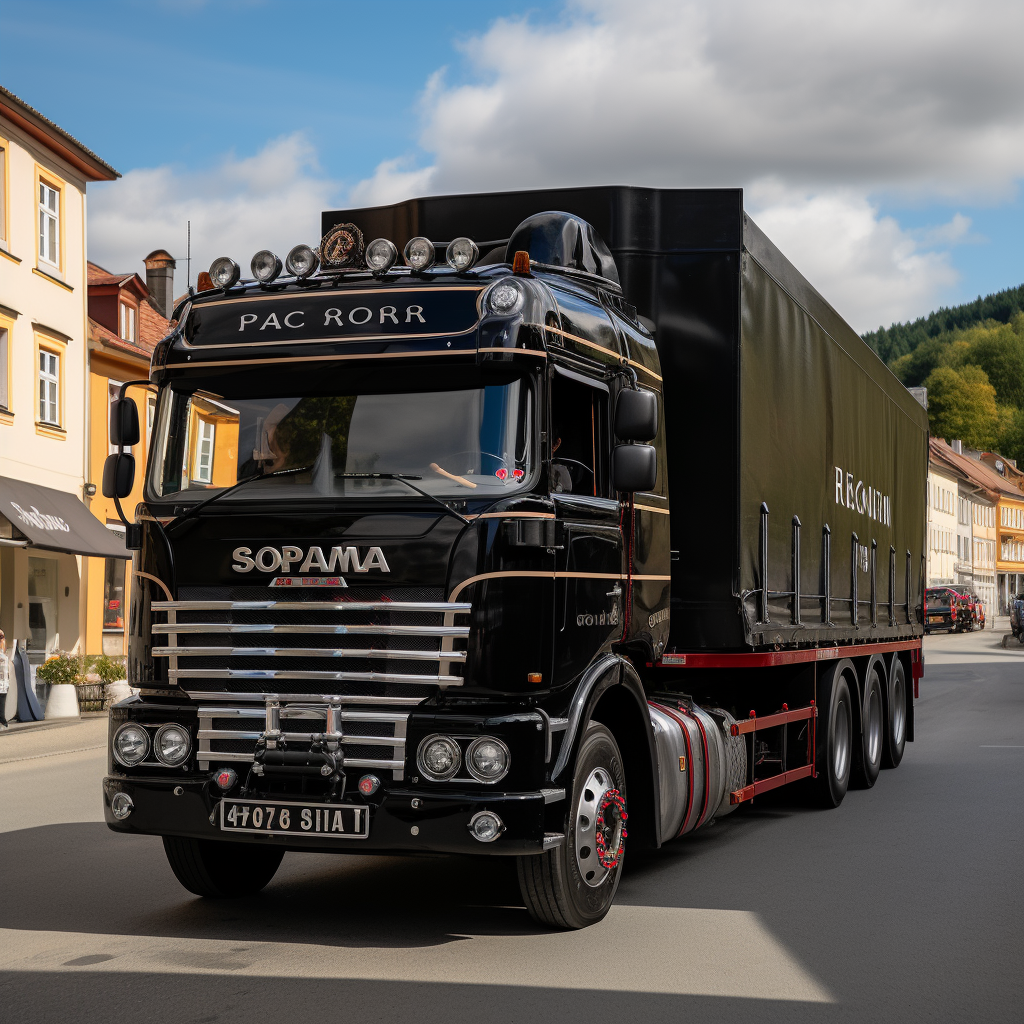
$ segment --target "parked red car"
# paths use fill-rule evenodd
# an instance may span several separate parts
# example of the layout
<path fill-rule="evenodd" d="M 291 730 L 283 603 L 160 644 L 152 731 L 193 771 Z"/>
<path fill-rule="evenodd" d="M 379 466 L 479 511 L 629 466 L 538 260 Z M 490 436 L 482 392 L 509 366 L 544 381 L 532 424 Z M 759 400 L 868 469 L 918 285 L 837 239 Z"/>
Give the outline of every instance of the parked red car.
<path fill-rule="evenodd" d="M 985 605 L 974 586 L 969 584 L 958 586 L 954 589 L 971 599 L 972 603 L 972 615 L 974 627 L 980 629 L 984 629 L 986 622 L 986 610 Z"/>
<path fill-rule="evenodd" d="M 971 615 L 963 595 L 951 586 L 927 588 L 925 596 L 925 631 L 929 633 L 939 630 L 946 630 L 950 632 L 960 632 L 969 627 L 967 623 L 972 622 Z"/>

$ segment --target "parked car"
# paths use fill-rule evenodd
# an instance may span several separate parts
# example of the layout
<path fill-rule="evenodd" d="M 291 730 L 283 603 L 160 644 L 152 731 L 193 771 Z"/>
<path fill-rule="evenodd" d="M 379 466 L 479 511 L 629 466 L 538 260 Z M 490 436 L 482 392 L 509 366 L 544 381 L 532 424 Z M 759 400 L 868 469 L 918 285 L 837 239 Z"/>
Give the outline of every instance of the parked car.
<path fill-rule="evenodd" d="M 986 625 L 986 607 L 977 590 L 972 584 L 966 584 L 955 588 L 961 593 L 969 596 L 972 600 L 972 615 L 974 627 L 983 630 Z"/>
<path fill-rule="evenodd" d="M 969 617 L 969 613 L 964 597 L 952 587 L 935 587 L 926 589 L 925 602 L 925 627 L 926 633 L 942 630 L 953 632 L 959 632 L 963 630 Z"/>
<path fill-rule="evenodd" d="M 1019 594 L 1010 599 L 1010 626 L 1012 634 L 1022 643 L 1024 643 L 1024 594 Z"/>

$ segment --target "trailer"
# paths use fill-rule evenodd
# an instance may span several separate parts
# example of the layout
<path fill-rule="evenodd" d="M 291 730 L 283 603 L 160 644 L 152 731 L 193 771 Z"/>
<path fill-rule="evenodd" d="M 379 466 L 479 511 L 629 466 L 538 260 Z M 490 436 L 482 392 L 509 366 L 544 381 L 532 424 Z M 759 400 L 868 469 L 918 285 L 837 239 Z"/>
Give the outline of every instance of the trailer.
<path fill-rule="evenodd" d="M 914 733 L 914 699 L 921 674 L 927 438 L 926 411 L 744 213 L 741 191 L 608 187 L 427 198 L 381 208 L 325 212 L 319 245 L 254 256 L 248 282 L 230 257 L 215 261 L 155 352 L 150 379 L 160 389 L 144 501 L 127 527 L 135 575 L 130 628 L 130 677 L 141 697 L 113 709 L 105 810 L 113 830 L 162 835 L 171 867 L 188 890 L 210 897 L 257 891 L 269 882 L 286 850 L 445 852 L 516 856 L 523 899 L 533 917 L 553 927 L 579 928 L 602 918 L 613 901 L 627 847 L 660 847 L 778 786 L 797 782 L 828 807 L 900 762 Z M 114 404 L 104 493 L 123 498 L 131 488 L 138 411 L 124 397 Z"/>

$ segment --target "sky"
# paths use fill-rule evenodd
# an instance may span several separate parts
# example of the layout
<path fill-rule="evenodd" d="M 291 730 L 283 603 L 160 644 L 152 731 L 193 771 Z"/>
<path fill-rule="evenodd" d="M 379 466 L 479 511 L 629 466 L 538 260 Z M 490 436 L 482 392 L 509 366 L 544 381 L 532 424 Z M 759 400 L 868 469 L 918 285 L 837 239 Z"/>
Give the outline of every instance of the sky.
<path fill-rule="evenodd" d="M 320 211 L 464 191 L 614 183 L 670 187 L 743 187 L 746 210 L 857 331 L 866 331 L 1024 282 L 1024 60 L 1024 3 L 989 0 L 860 0 L 850 3 L 795 0 L 569 0 L 545 3 L 475 0 L 219 0 L 0 0 L 1 82 L 122 172 L 117 183 L 89 185 L 89 257 L 112 271 L 142 270 L 141 256 L 161 246 L 180 259 L 175 289 L 184 291 L 186 221 L 191 221 L 192 279 L 218 255 L 231 255 L 246 268 L 253 252 L 318 241 Z"/>

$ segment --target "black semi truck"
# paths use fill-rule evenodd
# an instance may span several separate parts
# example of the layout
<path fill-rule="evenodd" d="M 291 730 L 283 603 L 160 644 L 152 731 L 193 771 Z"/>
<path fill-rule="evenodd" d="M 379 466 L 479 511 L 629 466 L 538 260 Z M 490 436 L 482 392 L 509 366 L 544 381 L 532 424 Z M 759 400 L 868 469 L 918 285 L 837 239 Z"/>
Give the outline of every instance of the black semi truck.
<path fill-rule="evenodd" d="M 614 898 L 626 848 L 658 847 L 785 783 L 798 783 L 829 807 L 899 763 L 914 732 L 914 696 L 921 673 L 927 437 L 926 412 L 744 213 L 741 191 L 607 187 L 427 198 L 382 208 L 325 212 L 320 244 L 254 256 L 248 281 L 231 258 L 219 258 L 175 311 L 171 332 L 154 350 L 150 382 L 158 394 L 143 500 L 127 528 L 135 572 L 129 624 L 129 679 L 141 694 L 112 708 L 105 814 L 114 831 L 162 835 L 171 867 L 186 889 L 209 898 L 257 892 L 270 881 L 286 851 L 439 852 L 517 857 L 523 901 L 534 918 L 553 927 L 578 928 L 603 918 Z M 139 415 L 123 391 L 113 406 L 104 492 L 122 499 L 131 491 Z"/>

